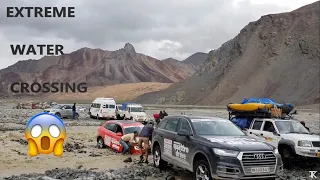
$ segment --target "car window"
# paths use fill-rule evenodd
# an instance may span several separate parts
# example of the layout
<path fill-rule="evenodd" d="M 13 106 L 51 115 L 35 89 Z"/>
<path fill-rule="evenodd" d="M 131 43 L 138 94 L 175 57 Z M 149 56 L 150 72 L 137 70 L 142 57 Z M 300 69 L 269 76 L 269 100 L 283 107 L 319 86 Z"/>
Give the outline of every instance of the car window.
<path fill-rule="evenodd" d="M 66 104 L 65 109 L 72 109 L 72 107 L 68 105 L 67 106 Z"/>
<path fill-rule="evenodd" d="M 109 105 L 110 110 L 111 109 L 114 109 L 115 107 L 115 105 Z"/>
<path fill-rule="evenodd" d="M 263 131 L 274 132 L 275 130 L 273 123 L 269 121 L 265 121 L 264 128 L 263 126 Z"/>
<path fill-rule="evenodd" d="M 116 133 L 118 133 L 119 132 L 123 134 L 123 131 L 121 126 L 117 124 L 115 124 L 114 131 Z"/>
<path fill-rule="evenodd" d="M 189 122 L 185 119 L 181 119 L 180 122 L 181 122 L 180 125 L 180 130 L 185 130 L 189 132 L 191 132 L 191 128 Z"/>
<path fill-rule="evenodd" d="M 176 132 L 177 131 L 177 127 L 178 125 L 179 119 L 173 118 L 174 119 L 170 119 L 167 123 L 164 129 L 170 131 Z"/>
<path fill-rule="evenodd" d="M 135 133 L 133 132 L 137 131 L 139 133 L 140 133 L 143 127 L 144 126 L 136 126 L 134 127 L 126 127 L 124 128 L 125 134 Z"/>
<path fill-rule="evenodd" d="M 107 124 L 105 128 L 110 131 L 113 131 L 115 126 L 115 124 L 114 123 L 111 123 Z"/>
<path fill-rule="evenodd" d="M 163 129 L 164 129 L 168 121 L 166 120 L 168 119 L 163 119 L 158 126 L 158 128 Z"/>
<path fill-rule="evenodd" d="M 253 125 L 252 129 L 256 130 L 260 130 L 262 125 L 262 122 L 264 121 L 261 121 L 255 120 Z"/>

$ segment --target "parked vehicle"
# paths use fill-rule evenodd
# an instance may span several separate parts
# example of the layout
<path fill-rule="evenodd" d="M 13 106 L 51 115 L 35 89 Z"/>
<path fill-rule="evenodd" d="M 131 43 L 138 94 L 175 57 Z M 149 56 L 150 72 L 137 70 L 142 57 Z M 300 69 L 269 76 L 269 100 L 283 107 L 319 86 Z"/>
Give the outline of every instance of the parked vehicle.
<path fill-rule="evenodd" d="M 153 133 L 152 146 L 153 160 L 156 167 L 163 168 L 169 163 L 188 170 L 194 173 L 194 179 L 274 179 L 278 177 L 278 173 L 282 170 L 282 162 L 281 157 L 276 148 L 269 144 L 247 136 L 229 120 L 214 117 L 172 116 L 166 116 L 155 129 Z"/>
<path fill-rule="evenodd" d="M 132 133 L 135 131 L 137 131 L 140 133 L 144 125 L 138 122 L 131 121 L 125 120 L 113 120 L 105 122 L 102 126 L 98 127 L 97 144 L 99 148 L 104 148 L 107 146 L 121 153 L 123 148 L 120 144 L 120 139 L 123 135 L 127 134 Z M 139 154 L 140 152 L 138 145 L 137 144 L 133 146 L 132 145 L 131 153 L 134 154 Z M 137 140 L 138 142 L 138 137 Z"/>
<path fill-rule="evenodd" d="M 248 130 L 248 135 L 255 138 L 269 143 L 278 148 L 283 160 L 284 167 L 290 169 L 293 160 L 298 160 L 302 158 L 309 161 L 314 162 L 320 162 L 320 136 L 311 134 L 299 121 L 291 119 L 279 119 L 259 118 L 255 118 L 251 124 L 250 128 Z"/>
<path fill-rule="evenodd" d="M 124 103 L 122 106 L 122 110 L 121 115 L 125 115 L 125 119 L 130 120 L 146 123 L 144 122 L 147 122 L 147 114 L 146 114 L 144 109 L 142 105 L 133 103 Z"/>
<path fill-rule="evenodd" d="M 122 115 L 120 114 L 123 114 L 122 111 L 122 104 L 117 104 L 116 107 L 116 115 L 118 114 Z"/>
<path fill-rule="evenodd" d="M 51 113 L 49 114 L 53 114 L 61 118 L 71 118 L 73 117 L 72 110 L 72 105 L 71 105 L 58 104 L 50 108 L 44 110 L 44 112 Z M 76 112 L 75 116 L 76 120 L 79 116 L 78 112 Z"/>
<path fill-rule="evenodd" d="M 92 103 L 90 109 L 88 113 L 89 114 L 91 118 L 102 119 L 100 118 L 115 119 L 116 115 L 116 103 L 114 99 L 112 98 L 96 98 Z"/>

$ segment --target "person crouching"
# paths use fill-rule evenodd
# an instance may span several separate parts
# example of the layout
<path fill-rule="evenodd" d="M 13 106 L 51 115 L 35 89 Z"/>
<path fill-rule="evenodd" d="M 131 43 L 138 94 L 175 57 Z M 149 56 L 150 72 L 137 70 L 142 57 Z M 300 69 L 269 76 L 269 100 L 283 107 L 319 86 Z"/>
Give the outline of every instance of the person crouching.
<path fill-rule="evenodd" d="M 123 155 L 127 153 L 131 154 L 131 153 L 130 149 L 131 151 L 132 144 L 136 142 L 136 137 L 140 134 L 136 131 L 134 131 L 134 133 L 127 134 L 122 136 L 119 143 L 120 143 L 120 144 L 123 148 L 122 155 L 123 153 Z"/>
<path fill-rule="evenodd" d="M 140 154 L 140 159 L 139 163 L 142 163 L 143 161 L 147 164 L 148 164 L 148 151 L 150 147 L 149 146 L 149 141 L 153 140 L 152 139 L 152 134 L 154 130 L 153 125 L 153 123 L 151 123 L 146 125 L 145 125 L 142 129 L 139 135 L 139 140 L 138 145 L 140 150 L 141 156 Z M 145 156 L 145 161 L 143 160 L 143 156 L 142 149 L 143 148 L 142 143 L 144 144 Z"/>

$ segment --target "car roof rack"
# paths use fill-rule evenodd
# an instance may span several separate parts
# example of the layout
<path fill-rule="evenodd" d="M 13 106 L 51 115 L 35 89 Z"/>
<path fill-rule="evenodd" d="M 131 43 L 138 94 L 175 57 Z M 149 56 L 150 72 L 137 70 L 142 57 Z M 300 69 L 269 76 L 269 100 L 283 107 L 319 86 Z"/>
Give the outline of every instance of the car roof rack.
<path fill-rule="evenodd" d="M 292 115 L 293 114 L 287 114 L 284 116 L 273 116 L 271 112 L 265 111 L 252 111 L 248 112 L 244 111 L 236 111 L 228 110 L 229 118 L 230 121 L 232 117 L 236 117 L 251 118 L 261 118 L 278 119 L 284 119 L 282 120 L 294 119 Z"/>

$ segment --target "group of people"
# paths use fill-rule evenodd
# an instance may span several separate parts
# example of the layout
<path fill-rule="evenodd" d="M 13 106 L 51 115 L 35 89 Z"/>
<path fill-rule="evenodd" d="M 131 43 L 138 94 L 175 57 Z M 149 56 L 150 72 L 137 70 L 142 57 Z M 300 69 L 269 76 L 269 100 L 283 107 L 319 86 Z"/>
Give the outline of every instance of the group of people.
<path fill-rule="evenodd" d="M 136 131 L 133 133 L 127 134 L 122 136 L 120 140 L 120 143 L 123 148 L 122 154 L 124 155 L 128 153 L 128 154 L 132 154 L 131 153 L 130 151 L 133 144 L 138 144 L 138 147 L 139 145 L 141 156 L 140 154 L 140 159 L 139 163 L 144 163 L 148 164 L 148 150 L 150 149 L 149 145 L 149 141 L 153 140 L 152 139 L 152 134 L 154 130 L 153 123 L 151 123 L 146 125 L 142 128 L 142 129 L 140 133 Z M 144 146 L 144 151 L 145 159 L 143 159 L 143 148 Z M 138 141 L 136 140 L 137 138 L 138 136 Z M 131 158 L 130 159 L 132 162 Z M 143 143 L 143 147 L 142 145 Z"/>
<path fill-rule="evenodd" d="M 159 114 L 154 114 L 153 116 L 155 120 L 155 121 L 158 125 L 162 119 L 166 116 L 168 116 L 168 114 L 164 109 L 162 112 L 161 110 Z"/>

